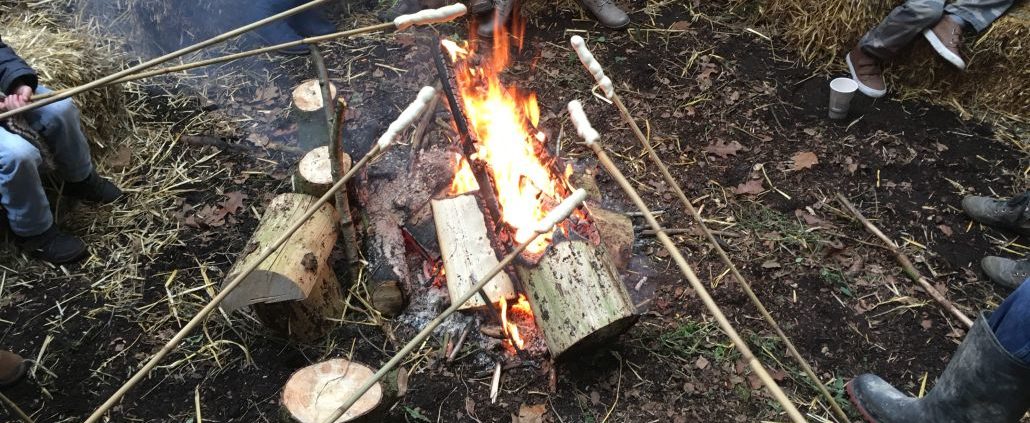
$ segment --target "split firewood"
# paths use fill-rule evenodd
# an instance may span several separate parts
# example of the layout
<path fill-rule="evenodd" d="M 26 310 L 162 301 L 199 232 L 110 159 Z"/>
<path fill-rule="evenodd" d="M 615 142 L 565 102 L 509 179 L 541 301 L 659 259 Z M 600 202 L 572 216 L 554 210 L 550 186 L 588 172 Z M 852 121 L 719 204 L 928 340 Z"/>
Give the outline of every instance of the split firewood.
<path fill-rule="evenodd" d="M 494 267 L 499 261 L 491 244 L 484 216 L 473 192 L 431 202 L 441 255 L 446 273 L 448 291 L 452 300 L 459 297 L 469 291 L 484 270 Z M 509 276 L 502 272 L 483 288 L 491 302 L 496 303 L 502 299 L 511 300 L 517 298 L 514 286 Z M 487 304 L 477 295 L 460 306 L 462 310 L 481 307 Z"/>
<path fill-rule="evenodd" d="M 332 206 L 323 205 L 278 252 L 275 256 L 263 261 L 220 305 L 224 310 L 231 311 L 250 305 L 267 304 L 254 307 L 259 318 L 273 330 L 298 340 L 309 341 L 323 336 L 333 325 L 327 318 L 338 318 L 343 308 L 338 282 L 329 262 L 331 251 L 337 240 L 336 214 Z M 237 273 L 260 258 L 257 253 L 265 246 L 269 245 L 299 219 L 318 198 L 302 194 L 282 194 L 271 201 L 245 250 L 229 273 L 226 280 L 232 280 Z M 269 303 L 281 303 L 273 306 Z"/>
<path fill-rule="evenodd" d="M 297 86 L 292 93 L 293 104 L 292 117 L 297 126 L 297 138 L 299 145 L 311 147 L 329 145 L 330 123 L 326 116 L 325 105 L 320 81 L 315 79 L 305 81 Z M 329 92 L 332 101 L 336 101 L 337 91 L 335 85 L 329 83 Z"/>
<path fill-rule="evenodd" d="M 542 333 L 552 357 L 559 360 L 568 353 L 572 354 L 608 344 L 634 324 L 639 319 L 635 307 L 613 264 L 600 246 L 596 246 L 585 240 L 556 240 L 535 266 L 521 263 L 515 267 L 526 290 L 537 325 Z"/>
<path fill-rule="evenodd" d="M 340 400 L 350 395 L 373 375 L 373 370 L 365 365 L 343 359 L 335 359 L 305 367 L 293 374 L 282 389 L 283 421 L 301 423 L 320 423 L 340 406 Z M 367 423 L 384 421 L 389 410 L 407 387 L 407 374 L 401 369 L 384 378 L 363 394 L 360 399 L 341 417 L 334 422 Z"/>

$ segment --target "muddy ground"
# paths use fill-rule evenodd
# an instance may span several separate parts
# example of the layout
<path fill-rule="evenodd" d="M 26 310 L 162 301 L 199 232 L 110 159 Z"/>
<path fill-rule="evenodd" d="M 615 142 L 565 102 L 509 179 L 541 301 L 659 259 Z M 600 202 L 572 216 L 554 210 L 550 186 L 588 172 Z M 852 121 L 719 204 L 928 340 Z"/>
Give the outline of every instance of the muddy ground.
<path fill-rule="evenodd" d="M 906 392 L 917 393 L 924 378 L 929 389 L 964 334 L 960 324 L 905 278 L 898 265 L 833 199 L 841 192 L 905 249 L 919 268 L 969 316 L 997 305 L 1008 293 L 985 280 L 977 265 L 984 254 L 1016 256 L 1030 249 L 1014 236 L 970 223 L 957 206 L 966 194 L 1009 196 L 1026 188 L 1024 154 L 988 123 L 963 120 L 950 110 L 916 101 L 857 99 L 850 119 L 838 123 L 825 118 L 826 85 L 833 75 L 796 64 L 790 47 L 761 27 L 753 28 L 726 3 L 630 2 L 635 24 L 626 32 L 601 29 L 564 3 L 529 13 L 525 44 L 506 80 L 539 92 L 544 130 L 562 143 L 558 155 L 591 164 L 589 150 L 574 141 L 564 105 L 580 98 L 619 164 L 670 228 L 694 227 L 613 108 L 590 94 L 591 82 L 567 44 L 572 33 L 585 36 L 640 122 L 647 123 L 657 149 L 713 228 L 721 231 L 729 252 L 777 320 L 848 411 L 842 385 L 854 375 L 874 371 Z M 228 106 L 216 89 L 185 107 L 156 108 L 170 125 L 210 112 L 239 117 L 270 109 L 275 116 L 226 133 L 194 133 L 257 148 L 229 149 L 173 144 L 171 154 L 193 164 L 185 172 L 223 172 L 211 181 L 183 186 L 168 214 L 153 217 L 173 222 L 176 237 L 142 265 L 129 293 L 98 290 L 106 274 L 87 264 L 52 269 L 9 251 L 1 263 L 0 344 L 41 362 L 30 381 L 3 393 L 41 422 L 82 421 L 199 309 L 244 247 L 263 205 L 276 193 L 290 191 L 288 175 L 297 156 L 274 145 L 290 136 L 282 111 L 289 87 L 311 73 L 304 58 L 270 64 L 271 84 L 238 89 L 238 96 L 254 107 Z M 544 404 L 549 422 L 704 422 L 786 420 L 654 239 L 640 234 L 634 252 L 654 262 L 656 293 L 638 324 L 609 349 L 557 365 L 556 385 L 550 386 L 549 363 L 537 361 L 507 372 L 496 404 L 489 400 L 489 362 L 466 360 L 447 365 L 430 361 L 441 340 L 430 341 L 411 361 L 410 391 L 389 413 L 393 422 L 510 421 L 525 406 Z M 110 422 L 277 421 L 281 385 L 294 370 L 325 358 L 346 356 L 375 366 L 386 361 L 392 348 L 377 327 L 357 312 L 318 345 L 298 345 L 268 334 L 250 315 L 215 316 L 111 412 Z M 437 35 L 431 29 L 410 34 L 353 39 L 325 46 L 331 74 L 349 104 L 346 145 L 358 158 L 418 89 L 435 78 L 425 41 Z M 832 414 L 701 237 L 683 234 L 675 238 L 725 311 L 802 412 L 833 422 Z M 137 240 L 86 234 L 93 243 L 91 262 L 109 260 Z M 338 19 L 343 28 L 374 22 L 375 4 L 354 4 Z M 243 192 L 243 204 L 215 224 L 197 223 L 197 210 L 225 205 Z M 613 207 L 629 212 L 633 208 L 611 179 L 602 174 L 599 186 Z M 154 84 L 150 101 L 157 103 L 198 93 Z M 67 220 L 79 234 L 104 232 L 104 218 L 77 224 L 75 211 Z M 437 27 L 438 35 L 464 37 L 468 29 L 458 24 Z M 134 179 L 131 195 L 145 195 L 149 182 Z M 98 213 L 118 213 L 118 205 Z"/>

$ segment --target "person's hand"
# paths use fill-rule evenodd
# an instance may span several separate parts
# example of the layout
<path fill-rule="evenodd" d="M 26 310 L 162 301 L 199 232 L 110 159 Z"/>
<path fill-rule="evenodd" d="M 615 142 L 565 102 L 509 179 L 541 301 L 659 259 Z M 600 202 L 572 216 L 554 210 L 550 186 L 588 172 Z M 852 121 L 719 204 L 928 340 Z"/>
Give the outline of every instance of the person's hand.
<path fill-rule="evenodd" d="M 2 108 L 5 110 L 13 110 L 28 105 L 34 92 L 31 87 L 27 85 L 21 85 L 15 89 L 13 93 L 7 96 L 2 103 Z"/>

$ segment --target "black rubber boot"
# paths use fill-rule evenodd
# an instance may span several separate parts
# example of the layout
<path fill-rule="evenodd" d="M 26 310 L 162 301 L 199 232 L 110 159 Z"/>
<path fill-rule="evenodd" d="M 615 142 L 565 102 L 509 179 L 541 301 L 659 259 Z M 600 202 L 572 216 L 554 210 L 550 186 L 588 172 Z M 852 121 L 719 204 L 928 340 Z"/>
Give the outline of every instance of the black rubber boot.
<path fill-rule="evenodd" d="M 39 235 L 26 237 L 16 236 L 16 244 L 32 257 L 55 264 L 64 264 L 73 262 L 82 258 L 87 252 L 86 244 L 79 238 L 59 230 L 56 225 L 52 225 L 48 230 Z"/>
<path fill-rule="evenodd" d="M 292 16 L 288 19 L 288 23 L 297 33 L 303 37 L 309 37 L 325 35 L 336 32 L 336 25 L 327 18 L 328 9 L 324 6 L 320 6 L 313 9 L 309 9 Z M 293 7 L 298 7 L 307 2 L 294 0 Z"/>
<path fill-rule="evenodd" d="M 498 27 L 502 27 L 508 23 L 515 6 L 516 0 L 494 0 L 494 13 L 489 16 L 489 18 L 480 24 L 477 30 L 478 36 L 485 38 L 492 38 Z"/>
<path fill-rule="evenodd" d="M 253 31 L 266 45 L 273 45 L 296 41 L 302 39 L 299 33 L 284 20 L 279 20 L 267 24 Z M 254 22 L 283 12 L 292 8 L 293 4 L 292 0 L 257 0 L 248 8 L 244 8 L 242 13 L 246 14 L 249 22 Z M 304 55 L 311 51 L 305 44 L 277 51 L 287 55 Z"/>
<path fill-rule="evenodd" d="M 1011 289 L 1016 289 L 1028 278 L 1030 278 L 1030 260 L 1014 260 L 1000 257 L 988 256 L 981 260 L 981 267 L 990 280 L 998 284 Z"/>
<path fill-rule="evenodd" d="M 94 169 L 85 180 L 78 182 L 70 182 L 65 184 L 63 190 L 63 194 L 68 196 L 86 201 L 103 204 L 110 204 L 121 198 L 123 192 L 116 186 L 108 180 L 99 176 Z"/>
<path fill-rule="evenodd" d="M 1006 201 L 987 197 L 968 196 L 962 200 L 962 207 L 973 220 L 983 224 L 1001 229 L 1006 229 L 1025 236 L 1030 236 L 1030 193 L 1024 193 Z"/>
<path fill-rule="evenodd" d="M 415 13 L 423 9 L 420 0 L 395 0 L 391 7 L 378 14 L 379 18 L 384 21 L 392 21 L 402 15 Z"/>
<path fill-rule="evenodd" d="M 987 322 L 987 316 L 983 315 L 975 323 L 933 388 L 924 398 L 913 398 L 899 391 L 877 376 L 870 374 L 862 375 L 852 380 L 847 386 L 849 396 L 866 421 L 873 423 L 1017 423 L 1030 407 L 1030 366 L 1013 356 L 1001 346 Z"/>

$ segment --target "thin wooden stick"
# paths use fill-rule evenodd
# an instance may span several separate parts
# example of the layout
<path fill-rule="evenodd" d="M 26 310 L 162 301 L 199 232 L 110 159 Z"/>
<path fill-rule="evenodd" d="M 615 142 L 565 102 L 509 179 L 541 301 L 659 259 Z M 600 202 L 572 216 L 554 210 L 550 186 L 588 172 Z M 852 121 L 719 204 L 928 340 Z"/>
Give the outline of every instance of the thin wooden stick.
<path fill-rule="evenodd" d="M 922 276 L 910 260 L 894 242 L 872 223 L 845 197 L 838 192 L 836 196 L 839 202 L 852 213 L 857 220 L 871 233 L 880 239 L 886 247 L 891 252 L 902 267 L 906 275 L 915 282 L 925 291 L 943 308 L 969 328 L 975 323 L 932 285 L 929 280 Z"/>
<path fill-rule="evenodd" d="M 568 105 L 579 133 L 594 152 L 601 164 L 616 181 L 642 214 L 647 222 L 655 232 L 657 237 L 671 256 L 706 307 L 716 320 L 722 330 L 730 339 L 777 402 L 781 404 L 789 417 L 796 423 L 805 423 L 804 418 L 774 379 L 770 375 L 726 317 L 672 240 L 664 231 L 640 196 L 629 181 L 615 165 L 597 141 L 601 137 L 590 125 L 578 101 L 574 101 Z"/>
<path fill-rule="evenodd" d="M 20 407 L 0 391 L 0 398 L 5 404 L 12 412 L 14 414 L 25 423 L 35 423 L 33 419 L 26 414 Z"/>
<path fill-rule="evenodd" d="M 270 23 L 280 20 L 330 1 L 331 0 L 314 0 L 300 6 L 241 27 L 176 51 L 148 61 L 86 84 L 67 90 L 59 94 L 0 114 L 0 120 L 53 103 L 83 92 L 98 88 L 122 78 L 156 66 L 174 59 L 235 37 Z"/>
<path fill-rule="evenodd" d="M 418 25 L 443 22 L 443 20 L 407 19 L 400 19 L 419 15 L 405 15 L 392 22 L 387 22 L 319 36 L 308 37 L 302 39 L 213 58 L 142 72 L 134 72 L 91 88 L 101 88 L 110 85 L 139 80 L 232 61 L 307 44 L 311 45 L 327 41 L 394 29 L 398 31 L 408 28 L 405 26 L 398 26 L 398 22 L 408 23 Z M 451 5 L 439 9 L 422 11 L 444 14 L 448 21 L 464 15 L 464 6 Z M 69 88 L 32 97 L 34 101 L 45 100 L 55 96 L 62 96 L 66 93 L 77 88 Z M 70 94 L 72 95 L 80 93 L 82 91 Z"/>
<path fill-rule="evenodd" d="M 653 148 L 648 137 L 644 135 L 633 116 L 616 92 L 611 81 L 604 73 L 600 65 L 586 47 L 585 42 L 580 38 L 572 43 L 585 66 L 590 70 L 620 113 L 624 121 L 630 125 L 632 131 L 652 161 L 659 170 L 667 184 L 671 187 L 679 200 L 687 211 L 698 224 L 708 242 L 712 245 L 723 264 L 727 266 L 737 283 L 777 336 L 784 344 L 788 352 L 799 365 L 839 419 L 843 422 L 849 422 L 849 418 L 812 368 L 755 293 L 750 283 L 745 279 L 704 221 L 702 217 L 687 196 L 660 157 Z"/>
<path fill-rule="evenodd" d="M 458 298 L 452 299 L 450 307 L 431 321 L 410 341 L 371 377 L 355 390 L 329 418 L 322 420 L 326 423 L 334 423 L 373 386 L 400 363 L 441 325 L 447 317 L 458 311 L 460 307 L 475 295 L 498 274 L 511 263 L 534 242 L 536 238 L 542 234 L 549 233 L 556 224 L 566 219 L 585 199 L 587 195 L 585 190 L 579 189 L 554 209 L 548 215 L 528 240 L 520 244 L 508 254 L 472 287 Z"/>
<path fill-rule="evenodd" d="M 266 259 L 277 252 L 305 223 L 312 216 L 326 203 L 334 198 L 336 192 L 345 186 L 349 180 L 380 154 L 388 148 L 396 138 L 400 130 L 410 125 L 435 94 L 433 87 L 424 87 L 415 102 L 409 106 L 365 156 L 360 160 L 320 198 L 288 229 L 260 253 L 257 259 L 247 266 L 231 281 L 139 370 L 124 384 L 87 419 L 85 423 L 95 423 L 130 390 L 147 376 L 160 361 L 177 347 L 179 343 L 207 318 L 231 292 L 235 289 Z"/>

